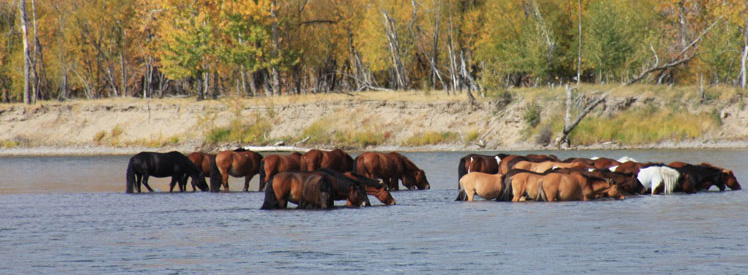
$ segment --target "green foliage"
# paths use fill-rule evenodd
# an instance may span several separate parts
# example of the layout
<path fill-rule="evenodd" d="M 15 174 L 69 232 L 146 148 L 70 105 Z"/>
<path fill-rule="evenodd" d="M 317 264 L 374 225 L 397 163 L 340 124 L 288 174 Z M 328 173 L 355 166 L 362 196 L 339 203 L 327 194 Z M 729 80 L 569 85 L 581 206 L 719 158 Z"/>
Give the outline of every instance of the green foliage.
<path fill-rule="evenodd" d="M 207 132 L 205 138 L 206 142 L 212 144 L 227 142 L 238 142 L 246 144 L 267 144 L 270 140 L 266 137 L 272 128 L 272 124 L 268 119 L 256 114 L 246 118 L 236 117 L 230 121 L 229 126 L 223 127 L 214 127 Z"/>
<path fill-rule="evenodd" d="M 473 130 L 466 133 L 465 142 L 465 144 L 470 144 L 474 141 L 478 139 L 480 136 L 480 132 L 477 130 Z"/>
<path fill-rule="evenodd" d="M 582 121 L 570 135 L 571 141 L 576 144 L 587 145 L 611 141 L 626 145 L 634 145 L 654 143 L 666 140 L 682 141 L 697 138 L 707 131 L 720 126 L 719 112 L 715 111 L 706 113 L 696 114 L 647 107 L 627 112 L 609 119 L 597 117 L 589 117 Z"/>
<path fill-rule="evenodd" d="M 417 133 L 413 135 L 406 140 L 403 145 L 410 146 L 417 146 L 432 145 L 439 144 L 450 143 L 454 142 L 459 139 L 459 135 L 454 132 L 442 132 L 428 131 L 421 133 Z"/>
<path fill-rule="evenodd" d="M 528 104 L 524 112 L 523 113 L 523 118 L 530 128 L 534 128 L 539 125 L 542 119 L 541 114 L 542 110 L 540 106 L 535 103 L 531 103 L 533 104 Z"/>

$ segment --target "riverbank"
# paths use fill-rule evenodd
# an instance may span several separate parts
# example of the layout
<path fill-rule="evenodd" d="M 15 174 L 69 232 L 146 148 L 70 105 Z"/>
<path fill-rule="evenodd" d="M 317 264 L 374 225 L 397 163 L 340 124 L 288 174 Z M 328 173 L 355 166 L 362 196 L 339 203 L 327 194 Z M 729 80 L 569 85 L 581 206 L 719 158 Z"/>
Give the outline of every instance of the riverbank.
<path fill-rule="evenodd" d="M 485 94 L 474 104 L 469 103 L 465 94 L 447 95 L 442 91 L 426 92 L 366 92 L 351 94 L 321 94 L 248 99 L 231 97 L 197 102 L 194 98 L 76 100 L 65 102 L 41 102 L 35 105 L 0 104 L 0 155 L 9 156 L 35 155 L 88 155 L 131 154 L 141 151 L 212 151 L 239 146 L 256 146 L 281 144 L 324 149 L 339 147 L 353 151 L 374 150 L 391 151 L 506 151 L 559 149 L 549 145 L 563 125 L 565 89 L 519 89 Z M 639 86 L 625 89 L 617 89 L 581 123 L 571 136 L 573 149 L 748 148 L 748 113 L 745 109 L 744 96 L 738 89 L 716 87 L 707 89 L 707 99 L 702 102 L 695 87 Z M 574 94 L 574 104 L 580 107 L 609 88 L 602 86 L 583 86 L 580 92 Z"/>

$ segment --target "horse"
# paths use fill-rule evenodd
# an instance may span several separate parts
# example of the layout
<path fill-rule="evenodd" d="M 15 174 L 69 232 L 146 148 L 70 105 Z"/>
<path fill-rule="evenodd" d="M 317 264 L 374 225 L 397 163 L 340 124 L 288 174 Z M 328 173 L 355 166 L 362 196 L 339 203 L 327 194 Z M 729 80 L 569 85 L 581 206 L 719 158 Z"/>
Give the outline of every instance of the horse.
<path fill-rule="evenodd" d="M 193 191 L 195 191 L 195 182 L 200 191 L 206 191 L 208 187 L 200 168 L 182 154 L 175 151 L 166 153 L 146 152 L 141 152 L 130 158 L 126 173 L 126 193 L 133 193 L 135 186 L 137 189 L 137 193 L 141 193 L 141 182 L 151 193 L 153 190 L 148 183 L 149 176 L 160 177 L 171 177 L 170 192 L 172 192 L 175 185 L 178 181 L 180 190 L 185 192 L 187 177 L 192 178 L 193 184 Z"/>
<path fill-rule="evenodd" d="M 541 179 L 539 186 L 539 192 L 542 200 L 551 202 L 556 201 L 576 201 L 581 200 L 586 201 L 602 197 L 610 197 L 616 199 L 624 199 L 624 197 L 619 191 L 617 185 L 611 184 L 608 179 L 577 173 L 572 173 L 568 174 L 562 173 L 549 173 Z"/>
<path fill-rule="evenodd" d="M 503 174 L 507 174 L 511 170 L 513 169 L 515 164 L 521 161 L 536 162 L 551 161 L 558 162 L 562 162 L 554 155 L 539 155 L 531 154 L 526 156 L 516 155 L 507 155 L 501 159 L 499 166 L 499 173 Z"/>
<path fill-rule="evenodd" d="M 228 179 L 229 175 L 236 177 L 245 177 L 245 181 L 243 191 L 248 191 L 249 182 L 253 176 L 259 173 L 260 167 L 260 163 L 263 157 L 255 152 L 243 149 L 239 149 L 232 151 L 225 151 L 219 152 L 214 160 L 211 164 L 210 189 L 211 192 L 217 192 L 220 190 L 220 186 L 223 185 L 225 191 L 229 191 Z"/>
<path fill-rule="evenodd" d="M 425 172 L 416 166 L 411 160 L 399 153 L 395 152 L 392 152 L 388 154 L 392 160 L 397 170 L 403 185 L 410 190 L 418 189 L 419 190 L 430 189 L 430 185 L 426 177 Z M 394 182 L 394 190 L 399 190 L 399 186 L 397 184 L 397 179 Z"/>
<path fill-rule="evenodd" d="M 580 162 L 570 162 L 570 163 L 550 161 L 537 162 L 523 161 L 518 161 L 513 167 L 513 169 L 519 169 L 532 171 L 540 173 L 556 168 L 591 168 L 587 164 Z"/>
<path fill-rule="evenodd" d="M 201 152 L 192 152 L 194 153 L 190 153 L 187 157 L 194 163 L 199 167 L 200 167 L 203 173 L 206 177 L 210 177 L 211 163 L 215 158 L 215 154 L 209 154 Z"/>
<path fill-rule="evenodd" d="M 637 174 L 637 178 L 646 189 L 650 190 L 650 194 L 654 195 L 662 192 L 665 194 L 671 194 L 675 191 L 681 177 L 679 171 L 667 166 L 649 166 L 647 167 L 641 168 Z M 687 185 L 681 189 L 687 193 L 691 193 L 696 192 Z"/>
<path fill-rule="evenodd" d="M 460 180 L 460 190 L 458 195 L 456 201 L 473 201 L 475 194 L 486 200 L 498 198 L 501 193 L 503 185 L 502 183 L 503 175 L 499 174 L 494 174 L 479 172 L 474 172 L 464 175 Z"/>
<path fill-rule="evenodd" d="M 260 177 L 259 182 L 259 187 L 258 191 L 263 191 L 268 179 L 277 173 L 280 172 L 300 170 L 300 161 L 302 154 L 295 152 L 288 155 L 271 155 L 263 157 L 260 163 L 260 169 L 259 173 Z"/>
<path fill-rule="evenodd" d="M 330 209 L 334 207 L 333 194 L 333 189 L 332 185 L 325 176 L 317 173 L 301 172 L 280 172 L 271 177 L 265 190 L 265 197 L 261 209 L 265 210 L 276 209 L 285 209 L 289 201 L 297 204 L 298 209 L 314 208 L 325 209 Z"/>
<path fill-rule="evenodd" d="M 344 174 L 328 168 L 323 168 L 309 173 L 317 173 L 326 177 L 332 185 L 333 195 L 333 200 L 347 200 L 346 206 L 349 207 L 370 206 L 371 204 L 368 198 L 364 185 L 359 181 L 349 177 Z"/>
<path fill-rule="evenodd" d="M 473 154 L 468 154 L 460 159 L 458 166 L 458 189 L 460 189 L 459 181 L 465 174 L 473 172 L 481 172 L 485 173 L 494 174 L 498 173 L 499 169 L 499 165 L 503 156 L 508 156 L 504 154 L 499 154 L 491 156 L 487 155 Z"/>
<path fill-rule="evenodd" d="M 323 168 L 328 168 L 340 172 L 352 171 L 354 161 L 352 157 L 341 149 L 335 149 L 331 151 L 325 151 L 314 149 L 307 152 L 301 156 L 300 165 L 300 169 L 303 171 L 314 171 Z"/>
<path fill-rule="evenodd" d="M 545 175 L 555 172 L 553 170 L 547 171 L 543 173 L 539 173 L 527 170 L 517 169 L 512 169 L 508 174 L 504 175 L 503 182 L 503 189 L 500 196 L 495 200 L 500 201 L 510 201 L 515 202 L 524 201 L 528 199 L 537 201 L 542 199 L 539 192 L 540 182 Z"/>
<path fill-rule="evenodd" d="M 732 190 L 740 190 L 742 189 L 736 177 L 732 171 L 731 169 L 727 169 L 720 167 L 718 167 L 708 163 L 700 163 L 701 166 L 705 166 L 710 167 L 717 169 L 718 169 L 722 172 L 724 181 L 726 186 L 730 188 Z"/>
<path fill-rule="evenodd" d="M 387 186 L 378 181 L 371 179 L 359 174 L 351 172 L 345 172 L 344 175 L 354 180 L 358 181 L 362 183 L 365 189 L 367 195 L 371 195 L 377 198 L 381 202 L 386 205 L 395 205 L 396 203 L 394 199 L 391 195 L 389 191 L 387 191 Z"/>
<path fill-rule="evenodd" d="M 626 195 L 643 194 L 646 192 L 646 188 L 641 183 L 638 179 L 636 174 L 632 173 L 627 173 L 613 172 L 607 169 L 570 169 L 564 168 L 555 170 L 556 172 L 569 173 L 575 172 L 607 179 L 618 186 L 618 189 Z"/>

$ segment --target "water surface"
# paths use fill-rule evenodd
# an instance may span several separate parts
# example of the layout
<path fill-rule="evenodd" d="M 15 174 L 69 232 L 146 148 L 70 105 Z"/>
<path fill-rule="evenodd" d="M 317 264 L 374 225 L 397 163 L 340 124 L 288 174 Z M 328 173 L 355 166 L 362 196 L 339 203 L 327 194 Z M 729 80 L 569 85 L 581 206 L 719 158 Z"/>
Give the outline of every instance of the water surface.
<path fill-rule="evenodd" d="M 375 207 L 326 211 L 259 211 L 264 195 L 258 192 L 204 193 L 158 193 L 134 195 L 124 194 L 124 173 L 129 156 L 80 157 L 0 157 L 0 273 L 12 274 L 33 273 L 268 273 L 426 273 L 481 272 L 504 273 L 648 273 L 739 274 L 748 269 L 748 213 L 748 195 L 745 191 L 700 193 L 693 195 L 653 196 L 632 197 L 622 201 L 543 203 L 456 202 L 457 161 L 468 152 L 405 153 L 426 172 L 433 189 L 425 191 L 402 191 L 393 193 L 398 205 L 386 207 L 371 197 Z M 660 151 L 572 151 L 552 152 L 562 158 L 600 156 L 616 158 L 626 155 L 645 161 L 708 162 L 733 169 L 741 182 L 748 182 L 748 159 L 746 150 L 664 150 Z M 230 178 L 231 190 L 241 190 L 242 179 Z M 168 190 L 168 180 L 161 179 L 155 187 L 162 191 Z M 249 188 L 257 189 L 256 178 Z"/>

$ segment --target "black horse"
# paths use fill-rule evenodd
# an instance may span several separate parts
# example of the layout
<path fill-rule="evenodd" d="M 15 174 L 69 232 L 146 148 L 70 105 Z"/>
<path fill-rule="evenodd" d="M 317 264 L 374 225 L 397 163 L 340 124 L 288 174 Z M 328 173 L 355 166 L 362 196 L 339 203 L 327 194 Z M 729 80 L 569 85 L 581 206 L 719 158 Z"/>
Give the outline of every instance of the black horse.
<path fill-rule="evenodd" d="M 130 158 L 127 170 L 126 177 L 127 182 L 126 189 L 126 193 L 133 193 L 135 187 L 137 187 L 137 192 L 141 193 L 141 182 L 149 191 L 153 192 L 153 189 L 149 186 L 148 181 L 149 176 L 160 177 L 172 177 L 170 185 L 170 193 L 173 189 L 175 184 L 179 183 L 180 191 L 185 191 L 188 176 L 192 179 L 193 192 L 196 184 L 201 191 L 206 191 L 209 189 L 201 169 L 188 158 L 179 152 L 173 151 L 167 153 L 145 152 L 141 152 Z"/>

